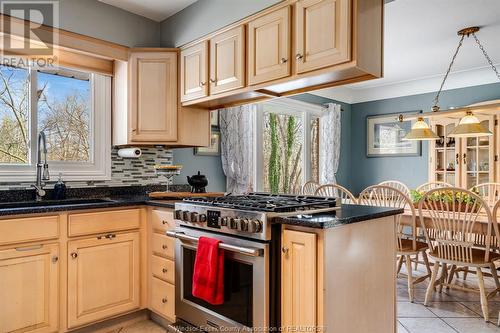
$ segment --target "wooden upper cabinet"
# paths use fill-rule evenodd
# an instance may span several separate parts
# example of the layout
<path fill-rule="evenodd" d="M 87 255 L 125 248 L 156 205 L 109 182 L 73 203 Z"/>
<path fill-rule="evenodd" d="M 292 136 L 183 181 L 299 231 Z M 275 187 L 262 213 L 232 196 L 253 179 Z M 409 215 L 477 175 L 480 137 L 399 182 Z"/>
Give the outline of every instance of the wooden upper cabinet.
<path fill-rule="evenodd" d="M 256 84 L 282 78 L 290 75 L 290 6 L 285 7 L 255 19 L 248 23 L 248 81 L 250 85 Z"/>
<path fill-rule="evenodd" d="M 208 96 L 209 91 L 208 86 L 208 41 L 204 41 L 195 45 L 194 45 L 181 51 L 181 101 L 187 101 Z"/>
<path fill-rule="evenodd" d="M 296 49 L 295 56 L 297 72 L 301 73 L 346 62 L 351 60 L 351 54 L 350 50 L 351 40 L 350 0 L 299 0 L 296 4 L 295 27 L 296 31 L 295 36 L 296 39 L 295 44 Z"/>
<path fill-rule="evenodd" d="M 131 78 L 131 129 L 130 137 L 132 142 L 160 142 L 175 141 L 177 138 L 177 52 L 140 52 L 131 54 L 130 62 Z"/>
<path fill-rule="evenodd" d="M 0 332 L 17 332 L 50 333 L 58 331 L 59 311 L 59 275 L 58 244 L 51 244 L 0 251 Z"/>
<path fill-rule="evenodd" d="M 217 35 L 210 40 L 210 95 L 212 95 L 231 90 L 243 87 L 245 86 L 245 26 L 240 26 Z"/>
<path fill-rule="evenodd" d="M 140 256 L 139 237 L 139 232 L 134 232 L 105 237 L 95 237 L 87 239 L 72 241 L 68 242 L 68 326 L 72 328 L 80 326 L 136 309 L 140 308 L 140 269 L 139 260 Z"/>

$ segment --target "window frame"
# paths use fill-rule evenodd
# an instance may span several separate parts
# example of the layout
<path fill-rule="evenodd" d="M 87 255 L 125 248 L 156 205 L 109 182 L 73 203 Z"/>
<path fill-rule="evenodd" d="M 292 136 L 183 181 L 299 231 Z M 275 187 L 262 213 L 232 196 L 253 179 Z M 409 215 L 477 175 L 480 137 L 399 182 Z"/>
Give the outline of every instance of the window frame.
<path fill-rule="evenodd" d="M 51 181 L 55 180 L 60 173 L 66 181 L 111 180 L 111 134 L 109 130 L 111 126 L 111 77 L 94 73 L 89 73 L 91 86 L 91 119 L 92 153 L 90 162 L 48 161 Z M 37 85 L 37 79 L 36 68 L 26 68 L 30 83 L 29 92 L 30 103 L 29 130 L 30 134 L 28 164 L 0 164 L 0 182 L 9 183 L 35 181 L 36 172 L 38 134 L 38 102 L 36 93 Z M 85 72 L 80 70 L 76 71 Z"/>
<path fill-rule="evenodd" d="M 258 148 L 254 150 L 254 172 L 253 177 L 254 181 L 253 188 L 260 192 L 264 191 L 264 162 L 263 149 L 264 123 L 264 116 L 265 112 L 270 112 L 270 110 L 266 110 L 266 106 L 279 109 L 272 113 L 288 114 L 300 117 L 304 128 L 303 132 L 304 134 L 303 140 L 304 144 L 302 151 L 302 170 L 304 170 L 304 180 L 310 179 L 312 175 L 310 159 L 311 149 L 311 133 L 309 125 L 314 118 L 319 118 L 324 110 L 322 106 L 309 103 L 289 98 L 282 98 L 264 102 L 258 104 L 258 109 L 254 118 L 254 126 L 255 130 L 254 141 L 254 147 Z"/>

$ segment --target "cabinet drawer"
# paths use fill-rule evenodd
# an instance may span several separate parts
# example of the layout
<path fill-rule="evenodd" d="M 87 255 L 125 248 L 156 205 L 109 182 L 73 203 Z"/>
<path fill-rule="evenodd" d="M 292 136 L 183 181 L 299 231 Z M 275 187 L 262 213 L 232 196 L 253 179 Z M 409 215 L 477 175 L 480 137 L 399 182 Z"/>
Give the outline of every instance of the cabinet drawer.
<path fill-rule="evenodd" d="M 59 216 L 42 216 L 40 217 L 34 217 L 0 220 L 0 245 L 15 243 L 30 242 L 58 238 L 59 236 Z"/>
<path fill-rule="evenodd" d="M 97 212 L 70 214 L 69 219 L 68 234 L 70 237 L 75 236 L 103 233 L 107 232 L 137 229 L 140 227 L 141 214 L 140 209 L 128 209 L 124 210 Z"/>
<path fill-rule="evenodd" d="M 153 231 L 158 232 L 165 233 L 166 230 L 172 229 L 175 227 L 175 223 L 172 211 L 153 210 L 152 213 L 151 219 L 152 227 Z"/>
<path fill-rule="evenodd" d="M 151 271 L 153 276 L 160 279 L 170 283 L 175 284 L 175 266 L 174 261 L 169 259 L 165 259 L 154 255 L 151 258 Z"/>
<path fill-rule="evenodd" d="M 170 320 L 175 321 L 175 289 L 174 285 L 153 277 L 152 280 L 151 286 L 150 305 L 150 309 L 162 316 Z"/>
<path fill-rule="evenodd" d="M 167 236 L 159 234 L 153 234 L 152 237 L 152 250 L 153 254 L 163 257 L 174 259 L 174 239 L 171 238 Z"/>

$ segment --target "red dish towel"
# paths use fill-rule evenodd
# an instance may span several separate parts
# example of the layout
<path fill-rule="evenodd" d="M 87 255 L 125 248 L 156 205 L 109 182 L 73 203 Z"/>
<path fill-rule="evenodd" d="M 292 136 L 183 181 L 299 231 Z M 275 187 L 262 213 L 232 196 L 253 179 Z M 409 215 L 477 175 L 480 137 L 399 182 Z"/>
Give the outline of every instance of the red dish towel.
<path fill-rule="evenodd" d="M 192 290 L 192 295 L 205 301 L 213 305 L 221 305 L 224 301 L 224 250 L 219 249 L 219 242 L 221 241 L 203 236 L 199 238 L 197 250 L 194 267 Z"/>

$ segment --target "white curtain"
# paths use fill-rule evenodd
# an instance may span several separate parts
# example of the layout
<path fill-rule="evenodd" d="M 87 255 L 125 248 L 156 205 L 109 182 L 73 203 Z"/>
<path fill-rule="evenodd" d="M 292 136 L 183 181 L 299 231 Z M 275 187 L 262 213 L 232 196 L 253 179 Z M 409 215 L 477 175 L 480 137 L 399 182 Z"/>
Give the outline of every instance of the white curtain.
<path fill-rule="evenodd" d="M 241 106 L 228 108 L 219 110 L 220 120 L 221 142 L 221 155 L 223 170 L 226 176 L 226 180 L 227 186 L 226 190 L 228 193 L 239 194 L 247 193 L 253 191 L 254 142 L 254 117 L 258 106 L 250 104 Z"/>
<path fill-rule="evenodd" d="M 321 184 L 336 184 L 336 175 L 339 166 L 341 139 L 341 107 L 339 104 L 329 103 L 326 109 L 320 118 L 319 123 L 319 179 Z"/>

